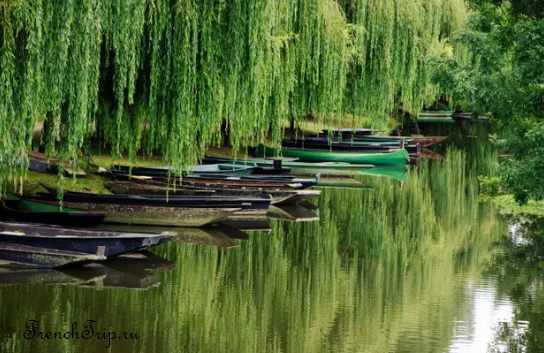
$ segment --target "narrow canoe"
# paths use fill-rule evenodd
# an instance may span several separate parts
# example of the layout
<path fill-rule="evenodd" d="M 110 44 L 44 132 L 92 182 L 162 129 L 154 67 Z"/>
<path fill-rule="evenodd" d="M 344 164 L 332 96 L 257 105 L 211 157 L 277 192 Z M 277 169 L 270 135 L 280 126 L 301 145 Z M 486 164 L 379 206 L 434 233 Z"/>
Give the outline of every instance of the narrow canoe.
<path fill-rule="evenodd" d="M 323 135 L 329 135 L 327 134 L 336 135 L 347 135 L 351 136 L 352 135 L 371 135 L 374 133 L 379 131 L 380 130 L 366 129 L 363 128 L 359 129 L 330 129 L 332 130 L 327 129 L 323 129 L 322 132 Z"/>
<path fill-rule="evenodd" d="M 93 230 L 78 228 L 61 227 L 32 223 L 0 222 L 0 241 L 5 243 L 76 252 L 109 257 L 159 244 L 163 238 L 164 239 L 172 235 L 168 233 L 148 233 L 114 232 Z"/>
<path fill-rule="evenodd" d="M 273 198 L 269 195 L 264 195 L 260 197 L 213 196 L 194 196 L 176 195 L 172 196 L 160 195 L 114 195 L 94 194 L 78 192 L 64 191 L 63 198 L 63 203 L 102 204 L 112 204 L 124 206 L 178 207 L 191 208 L 231 208 L 254 209 L 267 209 Z M 31 199 L 36 199 L 46 201 L 57 201 L 57 189 L 53 187 L 43 184 L 50 193 L 39 193 Z M 87 210 L 89 206 L 81 208 Z"/>
<path fill-rule="evenodd" d="M 206 164 L 208 165 L 191 166 L 184 170 L 183 174 L 206 175 L 251 175 L 258 167 L 253 165 L 245 165 L 219 164 Z M 168 175 L 169 171 L 174 171 L 174 169 L 170 167 L 134 167 L 119 165 L 115 165 L 112 169 L 124 172 L 134 175 L 164 176 Z"/>
<path fill-rule="evenodd" d="M 65 207 L 61 208 L 57 206 L 35 201 L 18 198 L 5 198 L 1 200 L 0 210 L 0 214 L 3 220 L 14 221 L 20 221 L 37 223 L 52 224 L 67 226 L 95 227 L 104 220 L 107 214 L 99 212 L 88 212 L 83 210 L 71 209 Z"/>
<path fill-rule="evenodd" d="M 376 145 L 372 146 L 364 143 L 347 141 L 339 142 L 330 142 L 325 139 L 321 140 L 284 140 L 282 143 L 282 147 L 291 148 L 299 148 L 317 150 L 322 150 L 342 152 L 376 153 L 385 153 L 399 150 L 399 146 L 386 146 Z M 421 147 L 417 142 L 416 144 L 404 146 L 409 154 L 418 154 Z"/>
<path fill-rule="evenodd" d="M 404 139 L 406 143 L 412 144 L 419 143 L 423 147 L 428 147 L 435 144 L 439 143 L 447 139 L 447 136 L 384 136 L 380 137 L 376 136 L 377 137 L 357 138 L 353 139 L 356 141 L 389 141 L 391 140 L 400 142 L 401 139 Z"/>
<path fill-rule="evenodd" d="M 317 182 L 317 178 L 306 179 L 290 178 L 286 179 L 278 178 L 267 178 L 270 176 L 253 177 L 249 179 L 249 176 L 243 177 L 216 177 L 188 176 L 186 177 L 173 179 L 172 181 L 185 186 L 189 186 L 205 188 L 212 186 L 216 187 L 233 188 L 242 188 L 261 189 L 265 188 L 304 189 L 314 186 Z M 127 174 L 122 172 L 111 172 L 115 179 L 120 180 L 131 180 L 136 179 L 145 180 L 149 180 L 166 183 L 168 182 L 168 178 L 156 177 L 131 177 Z"/>
<path fill-rule="evenodd" d="M 265 146 L 261 144 L 256 149 L 256 153 L 258 157 L 274 156 L 280 153 L 284 156 L 289 157 L 294 157 L 298 158 L 303 162 L 341 162 L 359 164 L 392 165 L 403 165 L 409 163 L 409 155 L 405 148 L 394 152 L 373 154 L 365 153 L 348 153 L 321 151 L 301 149 L 292 149 L 288 148 L 278 149 Z"/>
<path fill-rule="evenodd" d="M 350 176 L 362 173 L 364 171 L 374 167 L 374 165 L 355 164 L 332 162 L 313 163 L 305 162 L 298 162 L 296 158 L 292 158 L 286 161 L 282 161 L 281 165 L 289 168 L 293 175 L 302 176 L 319 174 L 322 176 Z M 256 164 L 260 166 L 273 166 L 275 162 L 275 159 L 252 158 L 247 160 L 248 162 Z M 239 162 L 220 157 L 225 163 L 244 163 L 243 161 Z M 205 157 L 213 160 L 216 157 Z"/>
<path fill-rule="evenodd" d="M 164 195 L 168 193 L 170 195 L 190 195 L 194 196 L 198 195 L 203 196 L 230 196 L 243 197 L 247 198 L 272 196 L 272 204 L 283 202 L 296 195 L 296 190 L 276 190 L 272 189 L 262 190 L 227 189 L 221 188 L 197 188 L 181 185 L 172 185 L 169 189 L 166 184 L 161 183 L 153 184 L 154 182 L 145 183 L 140 183 L 133 181 L 116 181 L 107 183 L 107 188 L 115 194 L 148 195 Z"/>
<path fill-rule="evenodd" d="M 138 205 L 127 205 L 115 203 L 111 204 L 105 203 L 68 202 L 64 201 L 63 206 L 84 209 L 91 211 L 105 212 L 107 215 L 103 222 L 113 223 L 143 225 L 169 226 L 180 227 L 201 227 L 207 225 L 213 224 L 225 219 L 236 212 L 242 210 L 242 208 L 215 208 L 211 207 L 207 208 L 169 207 Z M 44 201 L 54 205 L 58 205 L 58 201 Z"/>
<path fill-rule="evenodd" d="M 26 266 L 46 268 L 55 268 L 83 262 L 104 260 L 107 258 L 102 255 L 90 254 L 79 252 L 39 247 L 35 246 L 17 244 L 12 243 L 0 242 L 0 262 L 4 262 Z"/>

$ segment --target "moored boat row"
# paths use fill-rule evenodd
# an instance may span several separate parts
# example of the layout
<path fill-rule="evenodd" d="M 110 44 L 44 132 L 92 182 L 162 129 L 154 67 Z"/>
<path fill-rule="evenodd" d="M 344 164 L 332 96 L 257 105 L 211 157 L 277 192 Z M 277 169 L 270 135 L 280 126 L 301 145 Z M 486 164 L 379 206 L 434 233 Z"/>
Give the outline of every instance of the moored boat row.
<path fill-rule="evenodd" d="M 0 207 L 0 260 L 38 267 L 55 267 L 100 261 L 133 251 L 147 248 L 172 239 L 172 232 L 157 232 L 157 226 L 183 230 L 189 240 L 202 233 L 199 228 L 205 227 L 217 230 L 217 225 L 223 221 L 251 228 L 269 219 L 278 219 L 289 222 L 314 221 L 319 219 L 309 200 L 319 196 L 321 188 L 346 187 L 364 190 L 372 187 L 350 177 L 360 175 L 388 177 L 402 183 L 408 176 L 408 165 L 412 154 L 419 154 L 422 147 L 443 141 L 444 137 L 382 137 L 373 135 L 376 131 L 361 129 L 328 131 L 302 140 L 284 140 L 281 149 L 260 145 L 255 149 L 254 157 L 239 161 L 222 157 L 205 157 L 202 165 L 176 170 L 170 167 L 156 167 L 115 165 L 105 175 L 110 178 L 105 184 L 112 194 L 87 193 L 62 190 L 43 184 L 46 191 L 18 197 L 3 197 Z M 103 225 L 117 227 L 131 226 L 132 231 L 92 229 Z M 227 248 L 235 247 L 236 243 L 223 238 L 221 246 Z M 213 235 L 193 242 L 198 243 L 221 237 Z M 50 173 L 50 168 L 44 168 L 42 157 L 39 167 Z M 145 227 L 145 230 L 135 230 L 134 226 Z M 235 236 L 243 238 L 244 232 Z"/>

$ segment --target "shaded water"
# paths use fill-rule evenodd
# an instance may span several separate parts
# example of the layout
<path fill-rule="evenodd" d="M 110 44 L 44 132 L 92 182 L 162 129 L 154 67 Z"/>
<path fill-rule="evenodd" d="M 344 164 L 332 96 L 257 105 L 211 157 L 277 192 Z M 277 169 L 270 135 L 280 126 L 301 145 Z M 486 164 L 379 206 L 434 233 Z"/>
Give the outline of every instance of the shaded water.
<path fill-rule="evenodd" d="M 413 170 L 401 189 L 391 179 L 363 177 L 374 189 L 325 189 L 317 202 L 320 222 L 302 223 L 272 221 L 272 233 L 251 232 L 248 240 L 237 240 L 239 247 L 229 250 L 172 243 L 159 246 L 152 252 L 176 264 L 174 269 L 129 273 L 133 286 L 119 287 L 122 281 L 100 282 L 101 286 L 57 285 L 20 285 L 0 287 L 0 352 L 103 352 L 108 339 L 24 339 L 25 322 L 36 319 L 40 331 L 71 331 L 72 322 L 77 322 L 80 333 L 86 320 L 95 320 L 95 330 L 138 333 L 139 339 L 117 339 L 111 341 L 112 350 L 120 352 L 494 352 L 540 352 L 544 350 L 543 221 L 498 218 L 490 204 L 478 202 L 476 176 L 495 170 L 495 154 L 483 141 L 460 144 L 454 139 L 443 151 L 448 161 L 423 162 L 419 169 Z M 147 290 L 136 290 L 138 279 Z"/>

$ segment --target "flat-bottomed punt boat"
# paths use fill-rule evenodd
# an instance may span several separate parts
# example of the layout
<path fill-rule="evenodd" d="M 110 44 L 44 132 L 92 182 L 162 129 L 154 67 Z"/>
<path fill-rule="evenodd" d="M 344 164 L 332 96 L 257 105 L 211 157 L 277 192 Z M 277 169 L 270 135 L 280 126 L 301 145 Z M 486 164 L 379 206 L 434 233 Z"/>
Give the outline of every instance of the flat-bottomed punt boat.
<path fill-rule="evenodd" d="M 1 200 L 0 211 L 0 216 L 3 220 L 21 222 L 26 222 L 52 224 L 67 226 L 86 227 L 95 227 L 103 221 L 106 216 L 105 212 L 89 212 L 82 210 L 67 208 L 36 201 L 27 200 L 15 197 L 6 197 Z"/>
<path fill-rule="evenodd" d="M 290 148 L 281 148 L 281 154 L 286 157 L 292 157 L 297 158 L 302 162 L 340 162 L 358 164 L 393 165 L 403 165 L 409 163 L 409 153 L 404 149 L 388 153 L 363 153 L 353 152 L 349 153 L 345 152 L 334 152 L 319 150 L 313 150 Z M 272 148 L 260 144 L 256 149 L 256 153 L 257 157 L 271 157 L 280 154 L 280 149 Z"/>
<path fill-rule="evenodd" d="M 72 228 L 32 223 L 0 222 L 0 242 L 14 244 L 66 251 L 77 252 L 108 257 L 113 256 L 159 244 L 159 243 L 168 239 L 173 234 L 167 233 L 144 233 L 122 232 L 111 232 L 80 228 Z"/>

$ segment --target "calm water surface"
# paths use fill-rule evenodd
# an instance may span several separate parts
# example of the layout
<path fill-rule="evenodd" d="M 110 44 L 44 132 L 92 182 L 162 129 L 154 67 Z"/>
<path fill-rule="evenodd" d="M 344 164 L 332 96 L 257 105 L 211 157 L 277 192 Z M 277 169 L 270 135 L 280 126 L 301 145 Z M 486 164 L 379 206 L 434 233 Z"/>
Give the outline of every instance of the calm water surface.
<path fill-rule="evenodd" d="M 372 189 L 324 189 L 317 203 L 320 222 L 303 223 L 270 221 L 271 233 L 251 232 L 248 240 L 235 240 L 239 247 L 231 249 L 171 243 L 153 249 L 153 253 L 173 263 L 174 267 L 147 271 L 134 267 L 63 274 L 69 281 L 53 271 L 27 275 L 29 285 L 0 285 L 0 352 L 11 352 L 160 352 L 544 352 L 544 221 L 499 216 L 490 204 L 478 202 L 476 176 L 495 171 L 495 153 L 483 142 L 456 143 L 454 139 L 440 151 L 448 157 L 447 161 L 423 162 L 420 168 L 410 170 L 410 176 L 401 189 L 391 178 L 362 178 Z M 70 332 L 74 321 L 81 336 L 86 320 L 95 320 L 92 339 L 40 339 L 39 331 Z M 110 332 L 138 334 L 138 339 L 102 339 Z M 36 320 L 36 337 L 25 339 L 28 320 Z M 0 273 L 0 283 L 8 282 L 8 275 Z M 69 284 L 38 285 L 44 283 L 73 282 Z"/>

